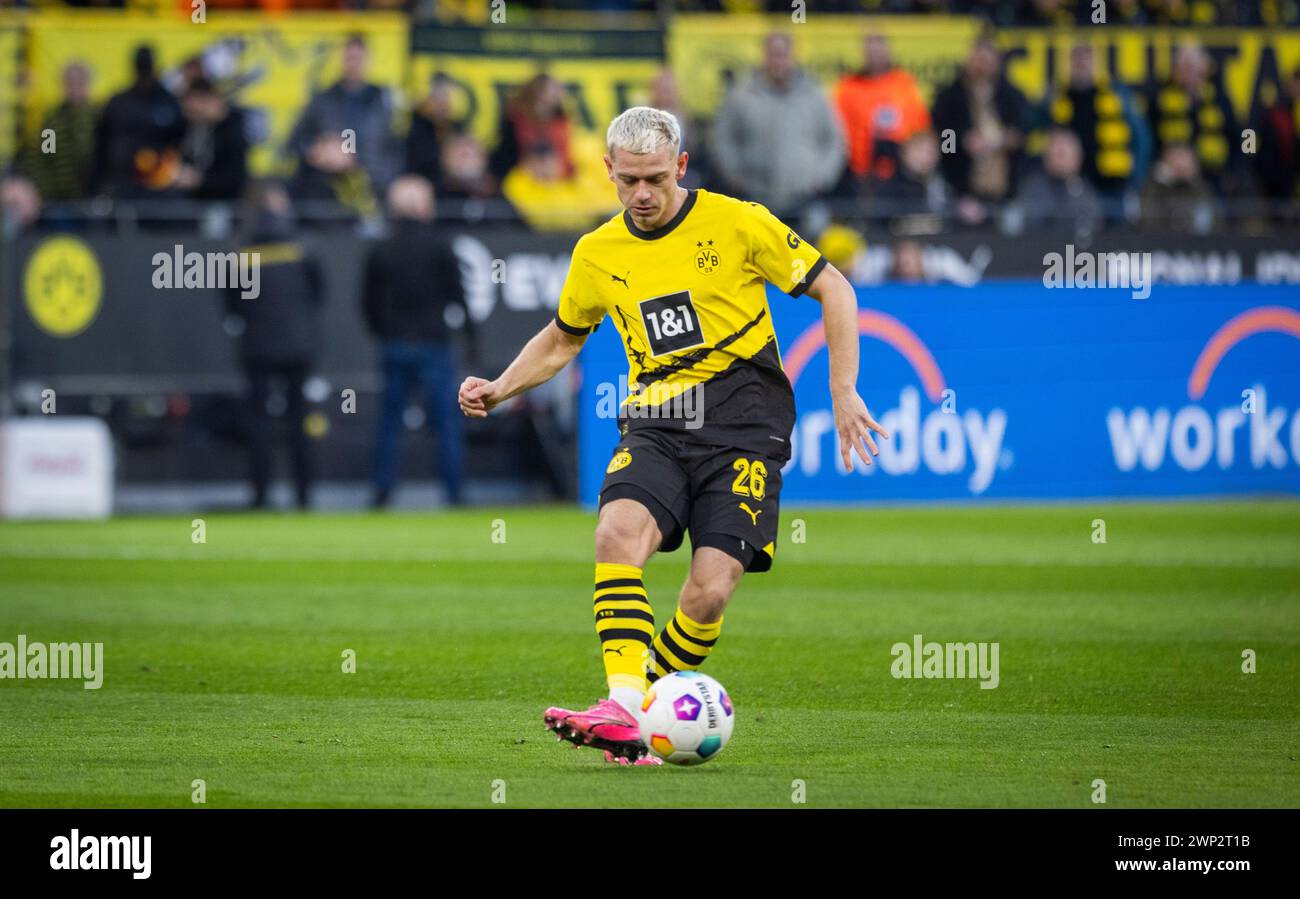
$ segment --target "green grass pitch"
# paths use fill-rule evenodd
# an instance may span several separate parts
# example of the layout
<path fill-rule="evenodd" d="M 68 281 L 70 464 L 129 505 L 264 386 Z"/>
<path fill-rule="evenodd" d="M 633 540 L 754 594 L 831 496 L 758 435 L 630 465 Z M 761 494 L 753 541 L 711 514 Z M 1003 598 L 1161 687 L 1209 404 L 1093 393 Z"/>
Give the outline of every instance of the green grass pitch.
<path fill-rule="evenodd" d="M 606 767 L 597 753 L 556 743 L 540 723 L 547 704 L 583 706 L 604 692 L 591 611 L 593 515 L 566 507 L 480 509 L 443 514 L 206 516 L 206 544 L 191 543 L 191 516 L 76 524 L 0 524 L 0 641 L 103 641 L 106 675 L 98 692 L 69 680 L 0 680 L 0 806 L 191 807 L 191 781 L 205 780 L 208 806 L 491 806 L 503 783 L 505 806 L 791 806 L 799 780 L 809 806 L 1092 806 L 1093 779 L 1106 781 L 1106 806 L 1237 807 L 1300 805 L 1300 503 L 1269 502 L 783 510 L 783 535 L 774 572 L 744 579 L 707 670 L 729 688 L 739 717 L 729 748 L 703 768 Z M 982 691 L 975 680 L 893 679 L 890 646 L 918 634 L 935 641 L 998 641 L 1001 685 Z M 681 551 L 650 562 L 646 582 L 660 622 L 671 614 L 688 557 Z M 344 649 L 356 651 L 356 674 L 341 672 Z M 1093 543 L 1093 520 L 1105 519 L 1107 543 Z M 1257 673 L 1241 671 L 1246 648 L 1257 653 Z M 791 541 L 798 519 L 806 541 Z"/>

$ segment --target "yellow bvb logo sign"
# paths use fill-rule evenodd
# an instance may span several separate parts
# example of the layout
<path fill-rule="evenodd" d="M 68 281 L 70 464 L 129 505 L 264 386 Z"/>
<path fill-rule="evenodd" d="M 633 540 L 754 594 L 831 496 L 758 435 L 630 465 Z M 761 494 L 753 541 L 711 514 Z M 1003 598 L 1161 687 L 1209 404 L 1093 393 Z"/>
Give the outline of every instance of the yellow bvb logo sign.
<path fill-rule="evenodd" d="M 632 457 L 629 451 L 623 450 L 616 453 L 611 460 L 607 468 L 607 473 L 614 473 L 628 466 L 632 462 Z"/>
<path fill-rule="evenodd" d="M 83 331 L 94 319 L 99 309 L 102 295 L 102 282 L 100 268 L 93 250 L 80 238 L 69 236 L 56 236 L 45 240 L 34 250 L 28 261 L 25 273 L 24 288 L 27 309 L 36 325 L 54 337 L 71 337 Z"/>

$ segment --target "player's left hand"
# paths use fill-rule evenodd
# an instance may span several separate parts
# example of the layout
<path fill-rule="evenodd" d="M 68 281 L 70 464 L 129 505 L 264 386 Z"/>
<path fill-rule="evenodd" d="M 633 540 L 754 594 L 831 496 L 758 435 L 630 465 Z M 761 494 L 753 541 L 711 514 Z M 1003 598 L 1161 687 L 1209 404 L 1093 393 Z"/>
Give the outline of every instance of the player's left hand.
<path fill-rule="evenodd" d="M 472 418 L 484 418 L 500 402 L 500 398 L 497 394 L 496 383 L 482 378 L 470 376 L 463 381 L 458 392 L 458 404 L 463 414 Z"/>
<path fill-rule="evenodd" d="M 872 435 L 872 431 L 886 440 L 891 436 L 870 414 L 863 400 L 855 391 L 850 390 L 833 396 L 833 413 L 839 440 L 841 458 L 846 470 L 851 471 L 853 466 L 851 452 L 855 452 L 868 465 L 872 464 L 871 456 L 878 454 L 878 447 Z"/>

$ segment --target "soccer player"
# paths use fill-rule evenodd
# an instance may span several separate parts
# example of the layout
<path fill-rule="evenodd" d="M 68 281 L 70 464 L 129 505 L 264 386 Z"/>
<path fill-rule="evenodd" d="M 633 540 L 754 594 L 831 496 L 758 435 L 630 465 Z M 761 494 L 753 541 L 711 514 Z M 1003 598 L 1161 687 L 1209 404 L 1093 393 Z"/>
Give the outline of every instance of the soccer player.
<path fill-rule="evenodd" d="M 578 354 L 587 336 L 609 315 L 623 340 L 629 363 L 629 396 L 619 409 L 619 439 L 601 490 L 595 540 L 594 614 L 610 696 L 584 711 L 549 708 L 543 721 L 559 738 L 605 751 L 608 762 L 655 764 L 640 739 L 638 717 L 648 685 L 671 672 L 700 668 L 719 639 L 725 609 L 744 572 L 770 570 L 777 541 L 781 467 L 788 461 L 795 414 L 792 388 L 783 371 L 764 288 L 768 281 L 795 298 L 807 293 L 822 303 L 828 350 L 833 409 L 842 461 L 850 469 L 853 451 L 869 466 L 878 449 L 871 432 L 888 437 L 857 393 L 858 341 L 856 296 L 848 281 L 815 250 L 762 206 L 702 190 L 688 191 L 677 184 L 687 170 L 688 154 L 680 151 L 680 127 L 670 112 L 637 106 L 617 116 L 608 128 L 606 167 L 625 210 L 577 241 L 555 319 L 532 338 L 497 380 L 466 377 L 457 396 L 464 415 L 482 418 L 499 404 L 552 378 Z M 675 614 L 657 634 L 641 573 L 653 553 L 678 549 L 689 531 L 693 556 Z"/>

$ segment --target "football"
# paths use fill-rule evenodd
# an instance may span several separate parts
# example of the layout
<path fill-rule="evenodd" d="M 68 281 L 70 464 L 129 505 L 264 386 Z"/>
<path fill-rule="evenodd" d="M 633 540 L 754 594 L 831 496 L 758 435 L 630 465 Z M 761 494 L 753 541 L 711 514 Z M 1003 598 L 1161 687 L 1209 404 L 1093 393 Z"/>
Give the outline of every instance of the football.
<path fill-rule="evenodd" d="M 667 762 L 682 765 L 699 765 L 715 757 L 727 745 L 733 730 L 735 717 L 732 703 L 726 691 L 718 681 L 699 672 L 683 671 L 670 674 L 657 681 L 648 691 L 642 706 L 641 735 L 651 753 Z"/>

